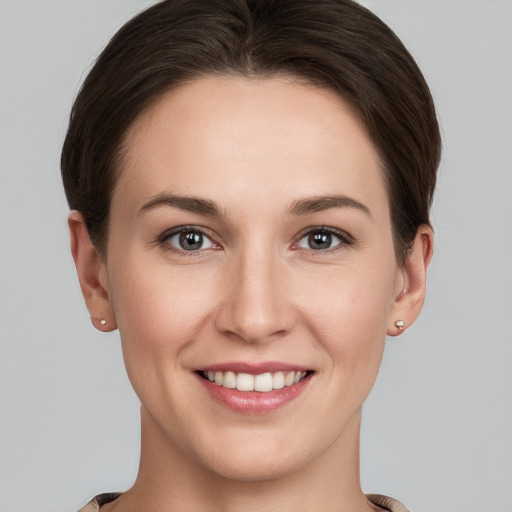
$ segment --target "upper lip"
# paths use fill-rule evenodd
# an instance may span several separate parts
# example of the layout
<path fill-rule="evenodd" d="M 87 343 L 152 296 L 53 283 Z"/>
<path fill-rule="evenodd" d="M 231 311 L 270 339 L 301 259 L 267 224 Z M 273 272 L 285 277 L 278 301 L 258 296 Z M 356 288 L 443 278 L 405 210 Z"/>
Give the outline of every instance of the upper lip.
<path fill-rule="evenodd" d="M 214 371 L 212 372 L 220 371 L 222 372 L 231 371 L 235 373 L 243 373 L 255 375 L 266 373 L 274 373 L 280 371 L 286 372 L 299 371 L 311 371 L 311 368 L 302 365 L 275 361 L 261 362 L 256 363 L 252 362 L 245 362 L 236 361 L 232 362 L 227 362 L 208 365 L 197 369 L 197 371 Z"/>

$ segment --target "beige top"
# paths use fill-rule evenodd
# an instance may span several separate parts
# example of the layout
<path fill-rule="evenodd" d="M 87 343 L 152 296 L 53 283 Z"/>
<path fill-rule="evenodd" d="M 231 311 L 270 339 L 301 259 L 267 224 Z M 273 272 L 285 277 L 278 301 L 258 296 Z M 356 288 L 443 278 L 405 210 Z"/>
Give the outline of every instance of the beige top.
<path fill-rule="evenodd" d="M 367 497 L 373 504 L 377 505 L 390 512 L 411 512 L 402 503 L 392 498 L 386 496 L 373 494 L 368 494 Z M 122 494 L 120 493 L 109 493 L 103 494 L 97 496 L 78 512 L 98 512 L 101 506 L 114 500 Z"/>

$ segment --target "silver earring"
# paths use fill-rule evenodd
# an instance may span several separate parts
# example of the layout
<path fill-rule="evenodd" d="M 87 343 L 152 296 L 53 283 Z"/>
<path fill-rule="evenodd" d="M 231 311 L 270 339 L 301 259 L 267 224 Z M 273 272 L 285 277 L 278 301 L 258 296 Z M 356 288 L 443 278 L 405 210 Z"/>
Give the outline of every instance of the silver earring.
<path fill-rule="evenodd" d="M 398 320 L 394 322 L 395 327 L 399 330 L 403 330 L 405 326 L 405 321 L 403 320 Z"/>

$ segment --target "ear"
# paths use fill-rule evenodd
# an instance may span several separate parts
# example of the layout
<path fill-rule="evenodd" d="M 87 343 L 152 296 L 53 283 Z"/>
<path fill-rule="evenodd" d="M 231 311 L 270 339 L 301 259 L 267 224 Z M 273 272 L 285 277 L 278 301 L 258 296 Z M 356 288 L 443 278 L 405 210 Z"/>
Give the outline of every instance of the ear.
<path fill-rule="evenodd" d="M 75 264 L 82 292 L 94 326 L 100 331 L 109 332 L 117 328 L 117 326 L 108 288 L 107 273 L 106 266 L 98 252 L 90 240 L 84 219 L 78 211 L 72 211 L 69 216 L 68 221 L 71 243 L 71 251 Z"/>
<path fill-rule="evenodd" d="M 412 325 L 420 313 L 424 303 L 425 298 L 427 270 L 433 254 L 433 232 L 430 226 L 426 225 L 421 225 L 418 229 L 413 243 L 402 271 L 402 277 L 399 284 L 399 291 L 392 306 L 388 323 L 388 329 L 387 334 L 390 336 L 396 336 L 400 334 L 407 328 Z"/>

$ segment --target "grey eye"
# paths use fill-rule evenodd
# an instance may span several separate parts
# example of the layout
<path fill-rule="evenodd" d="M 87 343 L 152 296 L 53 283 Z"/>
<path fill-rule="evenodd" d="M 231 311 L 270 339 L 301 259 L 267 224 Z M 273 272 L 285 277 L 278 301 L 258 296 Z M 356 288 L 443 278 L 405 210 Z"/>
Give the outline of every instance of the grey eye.
<path fill-rule="evenodd" d="M 342 243 L 341 237 L 329 231 L 322 230 L 318 230 L 309 233 L 300 239 L 298 243 L 299 247 L 313 250 L 317 251 L 329 249 L 334 247 Z"/>
<path fill-rule="evenodd" d="M 195 251 L 207 249 L 213 247 L 213 243 L 205 234 L 200 231 L 191 229 L 187 229 L 171 236 L 167 239 L 167 243 L 180 250 L 189 251 Z"/>

